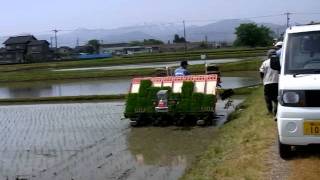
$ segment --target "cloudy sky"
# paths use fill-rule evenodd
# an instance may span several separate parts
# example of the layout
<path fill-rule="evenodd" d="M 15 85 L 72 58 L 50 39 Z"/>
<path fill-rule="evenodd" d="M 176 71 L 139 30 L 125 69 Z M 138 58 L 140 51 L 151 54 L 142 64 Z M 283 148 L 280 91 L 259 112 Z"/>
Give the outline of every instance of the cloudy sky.
<path fill-rule="evenodd" d="M 89 28 L 93 29 L 100 28 L 112 28 L 124 26 L 139 25 L 146 23 L 152 23 L 156 24 L 160 23 L 177 22 L 181 22 L 184 18 L 188 23 L 209 23 L 215 20 L 242 18 L 271 15 L 282 14 L 286 12 L 298 13 L 292 16 L 292 23 L 301 23 L 310 22 L 311 20 L 320 21 L 320 0 L 50 0 L 52 1 L 44 0 L 0 0 L 1 4 L 0 17 L 0 36 L 17 34 L 22 33 L 45 33 L 55 28 L 66 30 L 70 30 L 80 28 Z M 252 19 L 259 22 L 271 22 L 281 24 L 285 24 L 285 16 L 273 16 L 275 17 L 256 18 Z"/>

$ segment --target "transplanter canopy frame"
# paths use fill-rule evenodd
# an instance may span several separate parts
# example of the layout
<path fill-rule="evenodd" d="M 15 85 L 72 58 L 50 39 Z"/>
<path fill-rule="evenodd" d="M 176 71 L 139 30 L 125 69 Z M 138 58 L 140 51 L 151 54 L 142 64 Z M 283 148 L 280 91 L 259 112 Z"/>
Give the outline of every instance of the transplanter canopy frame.
<path fill-rule="evenodd" d="M 199 75 L 183 76 L 179 76 L 157 77 L 151 77 L 139 78 L 135 78 L 132 80 L 129 92 L 132 93 L 139 93 L 140 83 L 143 80 L 151 80 L 152 84 L 152 86 L 157 87 L 171 87 L 173 91 L 173 93 L 181 93 L 182 89 L 183 82 L 186 81 L 190 81 L 194 82 L 195 86 L 194 88 L 194 92 L 199 93 L 214 95 L 216 95 L 216 90 L 218 79 L 218 75 L 214 74 L 210 75 Z"/>

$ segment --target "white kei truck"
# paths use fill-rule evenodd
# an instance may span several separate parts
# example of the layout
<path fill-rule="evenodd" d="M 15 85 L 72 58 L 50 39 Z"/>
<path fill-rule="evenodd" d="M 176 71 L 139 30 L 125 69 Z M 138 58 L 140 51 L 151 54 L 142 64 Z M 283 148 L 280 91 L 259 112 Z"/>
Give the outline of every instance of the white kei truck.
<path fill-rule="evenodd" d="M 288 28 L 285 34 L 283 47 L 280 59 L 281 69 L 279 79 L 279 102 L 277 114 L 277 123 L 279 139 L 279 153 L 281 158 L 286 159 L 292 158 L 293 146 L 304 146 L 316 144 L 320 144 L 320 24 L 316 25 L 311 25 L 295 26 Z"/>

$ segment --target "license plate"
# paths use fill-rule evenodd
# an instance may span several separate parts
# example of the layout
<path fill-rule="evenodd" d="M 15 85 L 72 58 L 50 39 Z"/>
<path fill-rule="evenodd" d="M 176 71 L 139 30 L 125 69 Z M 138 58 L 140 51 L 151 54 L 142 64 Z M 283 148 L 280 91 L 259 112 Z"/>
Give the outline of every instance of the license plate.
<path fill-rule="evenodd" d="M 308 122 L 309 121 L 305 122 L 304 123 L 304 135 L 320 135 L 320 122 L 316 122 L 312 121 Z"/>

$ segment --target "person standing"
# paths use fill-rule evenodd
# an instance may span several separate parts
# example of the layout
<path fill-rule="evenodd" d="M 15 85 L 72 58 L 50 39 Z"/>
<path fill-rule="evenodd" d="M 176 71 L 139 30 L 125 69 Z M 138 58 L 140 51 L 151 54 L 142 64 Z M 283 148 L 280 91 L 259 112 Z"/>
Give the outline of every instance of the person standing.
<path fill-rule="evenodd" d="M 265 100 L 268 112 L 271 114 L 276 115 L 277 111 L 278 97 L 278 89 L 279 75 L 279 71 L 271 68 L 271 58 L 272 56 L 276 56 L 276 51 L 272 49 L 268 51 L 268 59 L 263 62 L 260 68 L 260 72 L 261 78 L 263 81 L 264 88 L 264 92 Z"/>
<path fill-rule="evenodd" d="M 185 76 L 190 75 L 190 73 L 187 69 L 188 65 L 188 62 L 186 61 L 181 61 L 180 66 L 180 67 L 176 69 L 174 75 L 177 76 Z"/>
<path fill-rule="evenodd" d="M 281 56 L 282 50 L 283 42 L 280 41 L 275 44 L 276 51 L 276 55 L 279 57 Z"/>

